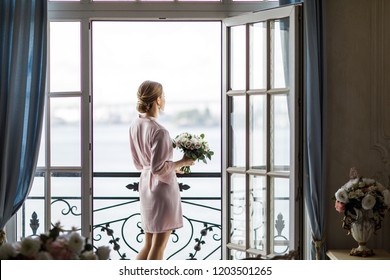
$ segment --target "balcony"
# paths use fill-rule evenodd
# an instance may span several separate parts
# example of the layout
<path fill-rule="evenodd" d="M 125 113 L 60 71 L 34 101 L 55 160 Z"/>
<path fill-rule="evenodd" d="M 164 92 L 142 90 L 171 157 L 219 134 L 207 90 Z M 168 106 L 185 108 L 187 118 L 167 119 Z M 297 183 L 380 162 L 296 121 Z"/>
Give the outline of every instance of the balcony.
<path fill-rule="evenodd" d="M 134 259 L 137 253 L 141 249 L 144 237 L 144 232 L 141 227 L 139 208 L 138 183 L 139 173 L 95 172 L 94 177 L 93 206 L 93 246 L 109 245 L 112 249 L 110 259 Z M 216 260 L 221 259 L 221 173 L 193 173 L 186 175 L 179 175 L 178 181 L 182 197 L 184 227 L 173 232 L 169 241 L 165 254 L 165 259 L 189 259 Z M 77 231 L 81 229 L 81 197 L 77 195 L 52 195 L 51 204 L 51 220 L 52 224 L 60 221 L 66 231 L 76 227 Z M 44 205 L 45 197 L 34 191 L 28 198 L 22 209 L 22 236 L 32 236 L 44 231 L 43 224 L 45 217 Z M 51 179 L 79 184 L 81 172 L 51 172 Z M 36 180 L 37 184 L 44 179 L 45 172 L 36 172 Z"/>

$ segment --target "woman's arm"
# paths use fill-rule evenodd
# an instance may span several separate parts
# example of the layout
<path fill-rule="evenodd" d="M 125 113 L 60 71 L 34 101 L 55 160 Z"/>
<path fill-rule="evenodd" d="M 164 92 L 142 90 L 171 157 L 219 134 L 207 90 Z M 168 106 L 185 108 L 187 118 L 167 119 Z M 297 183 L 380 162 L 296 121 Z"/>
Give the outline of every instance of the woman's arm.
<path fill-rule="evenodd" d="M 172 144 L 172 140 L 171 140 L 168 132 L 163 129 L 159 129 L 153 136 L 152 142 L 151 157 L 151 173 L 158 175 L 163 175 L 169 172 L 179 169 L 183 166 L 189 166 L 194 164 L 194 160 L 190 159 L 185 156 L 181 159 L 177 161 L 170 161 L 169 159 L 173 149 Z"/>

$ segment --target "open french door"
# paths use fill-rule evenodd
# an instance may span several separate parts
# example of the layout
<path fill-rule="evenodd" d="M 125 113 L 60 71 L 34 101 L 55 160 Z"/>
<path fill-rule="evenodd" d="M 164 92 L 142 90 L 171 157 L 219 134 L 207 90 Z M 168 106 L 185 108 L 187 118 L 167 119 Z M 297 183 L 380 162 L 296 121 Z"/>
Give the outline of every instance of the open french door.
<path fill-rule="evenodd" d="M 292 250 L 298 250 L 301 239 L 301 213 L 302 203 L 299 195 L 301 187 L 301 118 L 300 98 L 302 93 L 301 82 L 301 46 L 300 41 L 301 5 L 292 5 L 228 18 L 224 20 L 223 53 L 224 60 L 223 107 L 223 159 L 222 163 L 223 193 L 223 224 L 224 228 L 223 259 L 240 259 L 257 255 L 284 254 Z"/>

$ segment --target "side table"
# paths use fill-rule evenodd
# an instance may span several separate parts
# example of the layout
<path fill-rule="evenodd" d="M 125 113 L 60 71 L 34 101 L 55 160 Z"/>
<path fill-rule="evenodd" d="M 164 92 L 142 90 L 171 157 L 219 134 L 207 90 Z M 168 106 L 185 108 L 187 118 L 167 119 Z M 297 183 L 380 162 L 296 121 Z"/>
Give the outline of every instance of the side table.
<path fill-rule="evenodd" d="M 374 256 L 366 257 L 350 256 L 349 254 L 351 250 L 352 249 L 336 249 L 334 250 L 328 250 L 326 254 L 331 260 L 390 260 L 390 253 L 386 251 L 383 249 L 373 249 L 373 250 L 375 254 Z"/>

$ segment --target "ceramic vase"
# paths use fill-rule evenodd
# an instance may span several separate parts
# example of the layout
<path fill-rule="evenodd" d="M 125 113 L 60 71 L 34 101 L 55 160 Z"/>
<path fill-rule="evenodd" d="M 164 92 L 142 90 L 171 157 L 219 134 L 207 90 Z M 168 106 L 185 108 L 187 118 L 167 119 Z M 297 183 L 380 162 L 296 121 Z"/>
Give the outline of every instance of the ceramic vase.
<path fill-rule="evenodd" d="M 374 255 L 373 250 L 367 247 L 367 242 L 371 237 L 375 230 L 375 225 L 372 218 L 372 211 L 368 210 L 360 209 L 362 210 L 355 209 L 356 213 L 357 213 L 356 220 L 351 223 L 351 234 L 358 244 L 358 247 L 351 250 L 350 255 L 356 256 L 367 257 Z"/>

